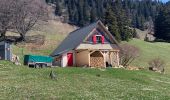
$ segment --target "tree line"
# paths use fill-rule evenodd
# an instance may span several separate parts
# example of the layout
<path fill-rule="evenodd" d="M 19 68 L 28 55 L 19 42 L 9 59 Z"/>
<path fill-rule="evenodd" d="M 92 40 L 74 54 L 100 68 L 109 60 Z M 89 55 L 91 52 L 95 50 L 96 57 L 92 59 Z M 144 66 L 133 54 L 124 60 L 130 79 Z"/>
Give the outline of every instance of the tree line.
<path fill-rule="evenodd" d="M 155 34 L 154 34 L 158 41 L 163 41 L 170 42 L 170 1 L 163 6 L 162 7 L 160 11 L 159 12 L 158 16 L 156 16 L 155 23 L 154 21 L 155 27 Z"/>
<path fill-rule="evenodd" d="M 137 28 L 143 30 L 147 29 L 148 23 L 148 22 L 152 22 L 148 24 L 152 24 L 159 12 L 161 7 L 163 4 L 157 0 L 46 0 L 47 3 L 52 3 L 56 5 L 55 14 L 59 16 L 68 16 L 68 23 L 80 26 L 84 26 L 95 21 L 100 19 L 101 20 L 107 24 L 108 24 L 109 29 L 116 38 L 119 41 L 124 40 L 128 40 L 133 37 L 134 37 L 135 33 L 135 30 L 130 29 L 130 27 Z"/>
<path fill-rule="evenodd" d="M 144 29 L 144 24 L 145 22 L 150 20 L 154 20 L 160 9 L 160 8 L 163 4 L 157 0 L 117 0 L 46 0 L 47 3 L 52 3 L 56 5 L 56 10 L 55 14 L 60 16 L 63 15 L 68 15 L 69 17 L 69 22 L 76 25 L 83 26 L 87 24 L 91 23 L 99 19 L 103 19 L 108 6 L 109 6 L 113 3 L 115 3 L 115 5 L 119 5 L 119 7 L 117 8 L 121 8 L 126 11 L 125 12 L 126 15 L 130 21 L 130 25 L 137 28 L 142 29 Z M 120 9 L 116 9 L 118 10 Z"/>

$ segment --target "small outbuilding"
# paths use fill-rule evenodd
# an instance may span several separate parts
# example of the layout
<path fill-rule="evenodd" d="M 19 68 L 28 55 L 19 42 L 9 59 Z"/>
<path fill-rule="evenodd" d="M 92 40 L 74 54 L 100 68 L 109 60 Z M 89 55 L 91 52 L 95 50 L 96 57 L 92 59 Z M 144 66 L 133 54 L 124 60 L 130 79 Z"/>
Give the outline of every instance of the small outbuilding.
<path fill-rule="evenodd" d="M 1 41 L 0 44 L 0 60 L 7 60 L 11 61 L 12 57 L 11 43 L 6 41 Z"/>
<path fill-rule="evenodd" d="M 51 55 L 55 59 L 54 64 L 64 67 L 71 66 L 84 67 L 82 66 L 91 67 L 102 68 L 114 66 L 119 66 L 119 48 L 118 43 L 111 33 L 110 33 L 100 20 L 96 22 L 82 28 L 76 30 L 70 33 L 65 39 Z"/>

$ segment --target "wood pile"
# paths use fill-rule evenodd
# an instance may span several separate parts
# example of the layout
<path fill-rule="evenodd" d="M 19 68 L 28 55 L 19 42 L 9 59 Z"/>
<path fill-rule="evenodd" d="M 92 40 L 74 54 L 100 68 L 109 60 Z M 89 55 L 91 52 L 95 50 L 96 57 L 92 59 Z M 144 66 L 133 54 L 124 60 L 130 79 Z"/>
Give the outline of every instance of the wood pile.
<path fill-rule="evenodd" d="M 102 57 L 91 57 L 90 62 L 91 62 L 91 66 L 94 67 L 95 67 L 99 68 L 104 67 L 104 58 Z"/>
<path fill-rule="evenodd" d="M 112 61 L 112 66 L 118 66 L 118 65 L 117 52 L 113 52 L 110 54 Z"/>
<path fill-rule="evenodd" d="M 92 53 L 90 57 L 90 65 L 91 67 L 95 67 L 99 68 L 104 67 L 104 59 L 102 54 L 98 51 L 97 51 L 93 53 Z"/>

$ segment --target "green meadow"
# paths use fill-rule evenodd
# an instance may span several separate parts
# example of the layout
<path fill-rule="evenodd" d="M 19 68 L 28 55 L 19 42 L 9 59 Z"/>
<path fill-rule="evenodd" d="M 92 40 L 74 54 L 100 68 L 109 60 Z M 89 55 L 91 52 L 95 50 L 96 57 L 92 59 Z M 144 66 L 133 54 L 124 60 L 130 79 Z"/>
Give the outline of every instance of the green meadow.
<path fill-rule="evenodd" d="M 123 69 L 111 69 L 113 68 L 102 70 L 98 69 L 78 68 L 55 68 L 33 69 L 29 68 L 25 66 L 16 66 L 11 63 L 5 61 L 1 61 L 0 70 L 0 99 L 3 100 L 48 100 L 87 100 L 126 100 L 170 100 L 170 76 L 152 72 L 144 70 L 138 71 L 130 71 Z M 57 79 L 52 80 L 49 75 L 52 70 L 55 74 Z"/>
<path fill-rule="evenodd" d="M 135 46 L 139 48 L 140 50 L 140 56 L 131 64 L 138 67 L 143 67 L 148 68 L 148 62 L 153 59 L 156 58 L 160 58 L 164 60 L 166 64 L 165 70 L 166 72 L 166 74 L 170 74 L 170 43 L 158 42 L 146 42 L 141 40 L 135 39 L 132 40 L 127 43 Z"/>

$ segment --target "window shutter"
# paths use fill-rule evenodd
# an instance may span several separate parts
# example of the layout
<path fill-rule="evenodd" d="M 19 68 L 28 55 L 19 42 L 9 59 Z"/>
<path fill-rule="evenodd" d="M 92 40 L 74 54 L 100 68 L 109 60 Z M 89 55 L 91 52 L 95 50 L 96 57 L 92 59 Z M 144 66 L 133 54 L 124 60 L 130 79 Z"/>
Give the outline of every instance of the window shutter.
<path fill-rule="evenodd" d="M 96 35 L 93 35 L 93 42 L 95 45 L 97 41 L 96 40 Z"/>
<path fill-rule="evenodd" d="M 104 37 L 104 36 L 101 36 L 102 44 L 104 44 L 104 40 L 105 42 Z"/>

